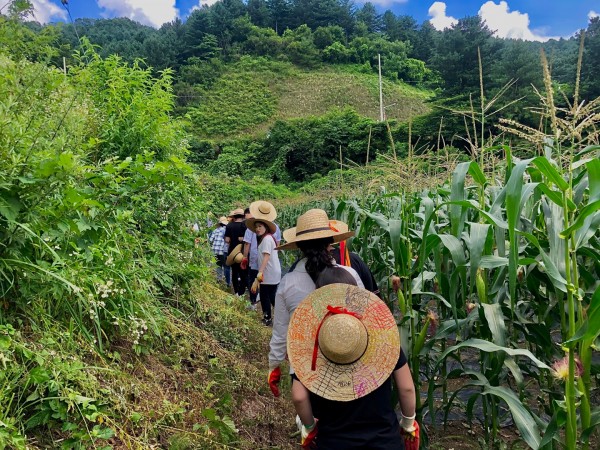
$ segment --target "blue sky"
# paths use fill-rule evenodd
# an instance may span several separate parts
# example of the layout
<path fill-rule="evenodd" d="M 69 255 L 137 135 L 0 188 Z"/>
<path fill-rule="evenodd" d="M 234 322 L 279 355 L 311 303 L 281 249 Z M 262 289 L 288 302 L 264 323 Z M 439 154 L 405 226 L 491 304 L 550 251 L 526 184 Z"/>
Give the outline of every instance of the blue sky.
<path fill-rule="evenodd" d="M 569 37 L 582 28 L 586 28 L 590 18 L 600 14 L 600 0 L 447 0 L 443 1 L 425 0 L 371 0 L 382 12 L 388 8 L 398 15 L 411 15 L 420 23 L 429 19 L 438 30 L 450 26 L 461 18 L 479 14 L 486 22 L 491 29 L 496 30 L 498 36 L 544 41 L 550 38 Z M 68 0 L 72 18 L 95 18 L 128 17 L 139 22 L 158 28 L 162 23 L 170 21 L 178 16 L 185 20 L 192 8 L 197 7 L 201 4 L 212 4 L 217 0 Z M 36 11 L 35 18 L 42 23 L 67 20 L 68 16 L 60 0 L 32 0 Z M 355 0 L 356 5 L 360 7 L 365 1 Z"/>

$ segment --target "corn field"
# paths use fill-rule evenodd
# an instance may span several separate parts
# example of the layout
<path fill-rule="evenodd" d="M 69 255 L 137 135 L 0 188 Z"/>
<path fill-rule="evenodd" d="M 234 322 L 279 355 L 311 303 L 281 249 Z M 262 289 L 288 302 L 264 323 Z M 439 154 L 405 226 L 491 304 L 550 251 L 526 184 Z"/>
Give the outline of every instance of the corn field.
<path fill-rule="evenodd" d="M 574 154 L 554 159 L 552 147 L 547 146 L 544 155 L 524 160 L 513 158 L 509 147 L 490 149 L 505 152 L 505 165 L 489 173 L 475 160 L 456 165 L 448 185 L 417 193 L 385 193 L 350 199 L 338 199 L 319 205 L 357 232 L 350 245 L 368 264 L 378 280 L 384 297 L 398 314 L 403 346 L 407 353 L 416 385 L 426 384 L 427 393 L 419 405 L 420 418 L 435 423 L 447 421 L 451 411 L 458 409 L 470 421 L 480 421 L 489 446 L 498 444 L 501 424 L 515 424 L 523 440 L 532 448 L 590 448 L 590 437 L 600 421 L 597 366 L 592 357 L 600 330 L 600 176 L 599 146 L 589 146 Z M 291 225 L 302 208 L 287 209 L 281 216 L 282 225 Z M 462 381 L 452 392 L 447 383 L 454 378 Z"/>

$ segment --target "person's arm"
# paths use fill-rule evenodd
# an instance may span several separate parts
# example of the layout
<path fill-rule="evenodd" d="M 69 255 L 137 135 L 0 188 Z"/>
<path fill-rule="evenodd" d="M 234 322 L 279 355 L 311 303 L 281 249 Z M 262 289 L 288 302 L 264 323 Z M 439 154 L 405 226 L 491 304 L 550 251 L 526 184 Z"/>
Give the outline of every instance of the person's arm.
<path fill-rule="evenodd" d="M 263 258 L 261 266 L 259 268 L 258 272 L 261 274 L 263 274 L 266 268 L 271 255 L 268 253 L 264 252 L 263 254 Z M 261 281 L 262 283 L 262 280 L 258 280 Z"/>
<path fill-rule="evenodd" d="M 296 411 L 303 425 L 308 428 L 312 428 L 314 424 L 314 418 L 308 390 L 298 379 L 293 379 L 291 394 L 292 396 L 292 400 Z"/>
<path fill-rule="evenodd" d="M 230 233 L 231 235 L 231 228 L 228 224 L 225 229 L 224 235 L 224 239 L 225 243 L 230 244 L 231 240 Z"/>
<path fill-rule="evenodd" d="M 412 417 L 414 418 L 416 410 L 416 397 L 415 388 L 411 373 L 408 364 L 404 364 L 403 366 L 393 372 L 394 379 L 398 390 L 399 400 L 401 410 L 403 417 Z"/>
<path fill-rule="evenodd" d="M 290 319 L 290 315 L 286 306 L 284 299 L 284 295 L 286 291 L 286 280 L 284 276 L 276 294 L 274 313 L 274 319 L 272 332 L 272 336 L 270 341 L 269 362 L 269 369 L 271 370 L 279 366 L 285 359 L 287 350 L 286 346 L 287 340 L 287 333 Z"/>
<path fill-rule="evenodd" d="M 418 450 L 420 446 L 420 428 L 418 422 L 415 420 L 416 416 L 416 395 L 413 381 L 408 364 L 405 364 L 393 372 L 394 379 L 398 390 L 401 413 L 400 428 L 400 432 L 404 442 L 404 446 L 406 450 Z"/>
<path fill-rule="evenodd" d="M 244 258 L 248 258 L 248 256 L 250 248 L 250 244 L 248 242 L 244 242 L 243 251 L 243 256 Z"/>

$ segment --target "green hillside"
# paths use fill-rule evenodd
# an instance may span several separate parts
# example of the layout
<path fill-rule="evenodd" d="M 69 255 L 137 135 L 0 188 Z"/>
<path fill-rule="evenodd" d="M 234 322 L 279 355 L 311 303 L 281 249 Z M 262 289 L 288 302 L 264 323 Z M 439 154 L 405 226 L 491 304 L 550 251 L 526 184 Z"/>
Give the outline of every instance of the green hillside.
<path fill-rule="evenodd" d="M 208 87 L 196 88 L 196 100 L 190 103 L 187 111 L 193 132 L 200 138 L 214 138 L 256 134 L 267 131 L 276 121 L 323 115 L 335 108 L 350 108 L 356 111 L 359 115 L 373 119 L 379 119 L 379 102 L 378 77 L 370 71 L 361 71 L 361 66 L 327 66 L 312 70 L 303 70 L 289 63 L 269 61 L 263 58 L 244 57 L 237 63 L 226 66 L 222 75 Z M 425 101 L 433 95 L 430 91 L 415 88 L 404 83 L 385 80 L 382 85 L 387 118 L 403 121 L 430 111 Z"/>

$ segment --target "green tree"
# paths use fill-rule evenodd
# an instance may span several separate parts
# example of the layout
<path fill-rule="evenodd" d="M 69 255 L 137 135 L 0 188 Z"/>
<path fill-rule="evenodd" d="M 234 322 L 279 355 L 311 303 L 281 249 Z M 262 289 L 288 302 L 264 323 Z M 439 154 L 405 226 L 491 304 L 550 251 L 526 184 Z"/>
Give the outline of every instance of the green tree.
<path fill-rule="evenodd" d="M 368 2 L 363 5 L 363 7 L 358 10 L 355 17 L 357 21 L 365 24 L 369 33 L 374 33 L 378 32 L 383 28 L 383 24 L 381 15 L 377 13 L 375 6 L 372 3 Z"/>
<path fill-rule="evenodd" d="M 266 0 L 270 12 L 271 18 L 270 26 L 280 35 L 288 28 L 292 25 L 292 6 L 289 0 Z"/>
<path fill-rule="evenodd" d="M 598 79 L 598 75 L 600 68 L 600 17 L 592 17 L 585 33 L 585 43 L 584 58 L 581 71 L 582 90 L 585 96 L 589 101 L 600 96 L 600 82 Z"/>
<path fill-rule="evenodd" d="M 336 42 L 344 44 L 345 40 L 345 37 L 343 28 L 337 25 L 333 25 L 335 26 L 319 27 L 314 31 L 313 36 L 313 40 L 315 45 L 318 49 L 322 50 Z"/>
<path fill-rule="evenodd" d="M 497 57 L 496 52 L 498 48 L 497 44 L 499 41 L 494 39 L 490 30 L 478 15 L 458 20 L 457 24 L 443 31 L 441 38 L 436 43 L 436 50 L 431 62 L 433 68 L 440 73 L 445 83 L 445 88 L 452 93 L 458 93 L 479 92 L 479 74 L 478 51 L 480 51 L 485 77 L 484 84 L 487 85 L 489 69 Z"/>
<path fill-rule="evenodd" d="M 285 48 L 285 53 L 293 63 L 306 67 L 314 67 L 319 62 L 319 55 L 314 43 L 311 30 L 307 25 L 302 25 L 293 30 L 287 29 L 282 36 Z"/>
<path fill-rule="evenodd" d="M 279 55 L 283 48 L 283 39 L 276 33 L 274 29 L 268 28 L 262 28 L 253 26 L 250 31 L 246 40 L 243 45 L 244 51 L 250 54 L 258 56 L 275 56 Z"/>
<path fill-rule="evenodd" d="M 247 11 L 252 23 L 257 26 L 265 28 L 270 26 L 272 19 L 271 12 L 269 8 L 267 0 L 248 0 L 247 5 Z"/>

